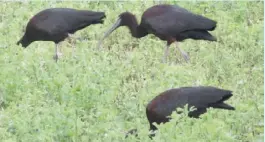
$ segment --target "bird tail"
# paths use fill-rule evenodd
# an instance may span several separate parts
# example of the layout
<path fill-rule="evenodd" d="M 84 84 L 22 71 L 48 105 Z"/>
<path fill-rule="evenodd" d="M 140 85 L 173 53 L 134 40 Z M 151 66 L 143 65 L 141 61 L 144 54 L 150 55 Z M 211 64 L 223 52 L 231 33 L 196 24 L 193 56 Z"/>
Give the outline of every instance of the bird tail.
<path fill-rule="evenodd" d="M 221 103 L 217 103 L 212 105 L 213 108 L 216 108 L 230 110 L 235 110 L 235 108 L 234 107 L 223 102 Z"/>
<path fill-rule="evenodd" d="M 103 24 L 104 22 L 104 20 L 102 19 L 106 18 L 105 12 L 93 12 L 93 14 L 89 13 L 88 16 L 89 17 L 88 20 L 91 21 L 93 22 L 90 24 Z"/>
<path fill-rule="evenodd" d="M 217 38 L 209 33 L 208 31 L 204 30 L 190 30 L 192 31 L 188 31 L 184 33 L 186 37 L 187 36 L 195 40 L 204 40 L 213 41 L 217 41 Z"/>
<path fill-rule="evenodd" d="M 223 102 L 225 101 L 229 99 L 229 98 L 233 96 L 232 92 L 230 91 L 226 91 L 227 93 L 223 96 L 221 100 L 217 102 L 212 104 L 211 107 L 216 108 L 230 110 L 234 110 L 236 109 L 232 106 L 225 103 Z"/>
<path fill-rule="evenodd" d="M 217 41 L 217 38 L 214 36 L 210 34 L 210 36 L 207 36 L 207 40 L 210 41 Z"/>
<path fill-rule="evenodd" d="M 208 31 L 201 31 L 199 35 L 198 33 L 199 38 L 210 41 L 217 41 L 217 38 L 209 33 Z"/>

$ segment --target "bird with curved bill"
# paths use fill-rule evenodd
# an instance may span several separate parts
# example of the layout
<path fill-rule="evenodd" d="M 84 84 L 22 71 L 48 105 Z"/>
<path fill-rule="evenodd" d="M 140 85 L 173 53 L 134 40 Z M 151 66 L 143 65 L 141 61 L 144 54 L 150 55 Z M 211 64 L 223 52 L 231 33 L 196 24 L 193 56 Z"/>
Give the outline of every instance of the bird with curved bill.
<path fill-rule="evenodd" d="M 149 122 L 151 134 L 148 136 L 151 137 L 155 136 L 154 131 L 158 129 L 153 123 L 159 124 L 168 122 L 170 120 L 169 116 L 178 108 L 184 108 L 186 104 L 189 110 L 192 107 L 196 108 L 188 112 L 188 116 L 194 118 L 199 118 L 200 115 L 206 113 L 208 108 L 220 109 L 229 110 L 235 110 L 234 107 L 224 102 L 233 96 L 232 91 L 218 88 L 210 86 L 198 86 L 196 87 L 184 87 L 171 89 L 163 92 L 150 101 L 146 108 L 146 115 Z M 127 138 L 130 135 L 137 135 L 137 129 L 131 129 L 126 135 Z"/>
<path fill-rule="evenodd" d="M 49 8 L 51 9 L 46 9 L 42 11 L 41 11 L 31 18 L 27 25 L 25 34 L 23 36 L 17 43 L 17 45 L 21 44 L 25 48 L 35 41 L 53 41 L 55 44 L 55 55 L 54 57 L 56 61 L 59 59 L 57 58 L 63 54 L 59 51 L 58 44 L 58 43 L 62 41 L 73 34 L 77 31 L 82 29 L 92 24 L 101 24 L 103 23 L 103 19 L 106 17 L 104 12 L 98 12 L 86 10 L 79 10 L 68 8 Z M 73 53 L 73 48 L 72 51 Z"/>
<path fill-rule="evenodd" d="M 160 4 L 162 5 L 156 5 L 149 8 L 144 12 L 141 18 L 141 22 L 139 25 L 136 18 L 133 14 L 129 12 L 125 12 L 120 14 L 118 19 L 112 27 L 105 33 L 103 37 L 98 43 L 98 48 L 100 48 L 103 40 L 107 37 L 115 30 L 121 26 L 127 26 L 130 31 L 132 36 L 136 38 L 140 38 L 145 36 L 149 34 L 153 34 L 163 41 L 167 41 L 167 43 L 162 60 L 165 63 L 169 53 L 169 47 L 172 43 L 176 42 L 176 47 L 181 53 L 187 63 L 189 59 L 188 54 L 183 50 L 179 47 L 177 43 L 185 40 L 186 39 L 203 40 L 214 41 L 218 40 L 207 31 L 213 31 L 216 27 L 217 22 L 208 18 L 204 17 L 200 15 L 194 14 L 187 10 L 176 5 Z"/>

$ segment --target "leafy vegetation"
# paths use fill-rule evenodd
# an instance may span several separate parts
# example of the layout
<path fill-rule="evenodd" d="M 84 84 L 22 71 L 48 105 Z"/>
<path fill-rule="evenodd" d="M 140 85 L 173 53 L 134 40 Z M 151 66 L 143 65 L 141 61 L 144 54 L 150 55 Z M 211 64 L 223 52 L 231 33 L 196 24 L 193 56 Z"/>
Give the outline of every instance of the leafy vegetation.
<path fill-rule="evenodd" d="M 198 2 L 194 1 L 184 2 L 169 1 L 164 3 L 177 4 L 197 13 L 218 21 L 218 27 L 212 33 L 218 38 L 219 42 L 214 42 L 187 40 L 179 46 L 190 54 L 191 59 L 190 63 L 185 63 L 178 52 L 173 52 L 175 47 L 172 45 L 170 49 L 171 53 L 167 65 L 161 62 L 165 43 L 152 35 L 139 39 L 132 38 L 129 31 L 125 26 L 120 28 L 104 41 L 102 50 L 98 51 L 96 47 L 98 41 L 106 30 L 114 23 L 120 13 L 127 11 L 134 13 L 139 20 L 144 10 L 156 3 L 152 1 L 100 2 L 40 1 L 27 1 L 23 2 L 1 2 L 0 9 L 0 52 L 0 139 L 7 142 L 20 141 L 73 141 L 77 142 L 84 141 L 152 141 L 147 137 L 149 126 L 145 113 L 145 107 L 151 99 L 166 89 L 185 86 L 208 85 L 233 90 L 234 96 L 227 102 L 236 107 L 236 111 L 215 110 L 211 109 L 199 119 L 193 119 L 173 113 L 173 120 L 163 125 L 159 125 L 159 130 L 153 140 L 159 142 L 187 141 L 206 142 L 220 141 L 225 142 L 238 142 L 263 141 L 264 136 L 263 123 L 264 100 L 263 67 L 263 24 L 263 1 L 245 2 Z M 33 15 L 42 10 L 51 7 L 63 7 L 101 11 L 105 11 L 107 16 L 104 25 L 94 25 L 76 33 L 74 40 L 62 42 L 61 46 L 64 54 L 57 64 L 52 58 L 54 51 L 54 42 L 35 42 L 25 49 L 15 44 L 23 34 L 28 21 Z M 125 132 L 133 128 L 137 128 L 140 136 L 136 138 L 131 136 L 125 140 Z M 75 51 L 72 56 L 71 46 L 75 47 Z"/>

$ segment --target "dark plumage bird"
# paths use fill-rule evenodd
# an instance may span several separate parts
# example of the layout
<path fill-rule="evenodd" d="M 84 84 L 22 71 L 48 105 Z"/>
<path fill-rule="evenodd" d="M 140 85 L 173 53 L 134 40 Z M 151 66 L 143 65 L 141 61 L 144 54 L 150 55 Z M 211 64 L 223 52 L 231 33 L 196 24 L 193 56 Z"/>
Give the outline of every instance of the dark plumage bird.
<path fill-rule="evenodd" d="M 82 29 L 92 24 L 101 24 L 103 23 L 103 19 L 106 17 L 104 12 L 97 12 L 86 10 L 79 10 L 67 8 L 52 8 L 50 9 L 46 9 L 38 13 L 30 19 L 30 20 L 27 25 L 25 34 L 24 35 L 17 43 L 18 46 L 21 43 L 24 48 L 25 48 L 35 41 L 53 41 L 55 44 L 55 59 L 57 60 L 59 55 L 61 55 L 61 54 L 58 50 L 58 46 L 57 44 L 62 41 L 66 38 L 73 34 L 77 31 Z"/>
<path fill-rule="evenodd" d="M 213 108 L 231 110 L 235 110 L 235 108 L 223 102 L 225 101 L 232 97 L 232 91 L 220 89 L 218 88 L 208 86 L 204 87 L 205 86 L 201 86 L 197 87 L 186 87 L 171 89 L 161 93 L 161 94 L 157 96 L 151 101 L 149 103 L 146 108 L 146 115 L 150 125 L 150 130 L 154 131 L 158 129 L 152 124 L 155 122 L 158 124 L 169 122 L 170 118 L 168 118 L 172 113 L 174 111 L 178 108 L 182 108 L 187 104 L 188 104 L 188 108 L 189 110 L 192 106 L 196 108 L 196 110 L 190 111 L 188 114 L 189 117 L 198 118 L 202 114 L 206 112 L 207 112 L 207 108 L 211 107 Z M 127 133 L 126 137 L 130 134 L 134 134 L 136 133 L 136 129 L 132 129 Z M 154 134 L 150 135 L 154 137 Z"/>
<path fill-rule="evenodd" d="M 203 40 L 214 41 L 218 40 L 207 31 L 215 30 L 217 22 L 202 16 L 192 13 L 187 10 L 176 5 L 160 4 L 162 5 L 156 5 L 147 9 L 142 16 L 140 25 L 138 25 L 136 18 L 133 14 L 129 12 L 125 12 L 119 15 L 119 17 L 115 24 L 105 33 L 104 37 L 100 40 L 98 44 L 98 48 L 99 48 L 103 40 L 109 35 L 116 29 L 121 26 L 127 26 L 130 30 L 133 37 L 140 38 L 145 36 L 149 34 L 153 34 L 162 40 L 167 41 L 167 45 L 165 49 L 163 58 L 163 62 L 165 62 L 168 55 L 169 50 L 169 46 L 174 42 L 176 42 L 176 47 L 181 53 L 185 60 L 188 61 L 189 57 L 187 53 L 179 48 L 176 41 L 183 41 L 186 39 Z"/>

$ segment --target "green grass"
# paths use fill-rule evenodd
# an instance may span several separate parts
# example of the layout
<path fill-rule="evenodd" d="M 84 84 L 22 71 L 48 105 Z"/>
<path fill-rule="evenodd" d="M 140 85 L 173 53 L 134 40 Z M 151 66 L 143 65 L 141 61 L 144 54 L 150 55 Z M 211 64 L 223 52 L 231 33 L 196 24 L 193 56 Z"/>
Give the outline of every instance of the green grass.
<path fill-rule="evenodd" d="M 236 111 L 215 110 L 211 109 L 198 120 L 185 117 L 181 118 L 173 114 L 173 120 L 163 125 L 159 125 L 159 131 L 153 141 L 162 142 L 186 142 L 190 141 L 203 142 L 244 142 L 263 141 L 264 136 L 263 121 L 264 100 L 263 67 L 263 2 L 166 2 L 172 4 L 176 3 L 194 12 L 218 21 L 218 27 L 212 33 L 218 38 L 219 42 L 196 41 L 190 40 L 180 43 L 180 47 L 189 53 L 191 59 L 190 63 L 185 63 L 179 53 L 174 53 L 174 44 L 170 49 L 171 53 L 169 61 L 166 65 L 161 63 L 165 43 L 151 34 L 139 40 L 131 37 L 128 29 L 124 27 L 120 28 L 104 41 L 102 51 L 96 49 L 97 42 L 104 33 L 115 21 L 121 12 L 130 11 L 136 15 L 139 21 L 144 10 L 153 5 L 153 1 L 143 2 L 58 2 L 46 1 L 48 2 L 1 2 L 0 9 L 0 105 L 0 140 L 4 142 L 20 141 L 25 142 L 67 141 L 84 142 L 91 141 L 95 142 L 120 141 L 151 141 L 147 136 L 149 127 L 145 112 L 146 105 L 154 97 L 168 88 L 198 85 L 208 85 L 233 90 L 234 96 L 227 102 L 236 107 Z M 22 35 L 28 20 L 38 11 L 52 7 L 63 7 L 101 11 L 105 11 L 107 16 L 104 25 L 93 25 L 76 33 L 75 37 L 80 39 L 71 44 L 76 47 L 75 57 L 72 57 L 70 44 L 66 41 L 61 44 L 64 54 L 57 64 L 52 59 L 54 52 L 54 42 L 35 42 L 25 49 L 15 44 Z M 124 140 L 125 132 L 133 128 L 137 128 L 139 132 L 139 139 L 132 137 Z"/>

